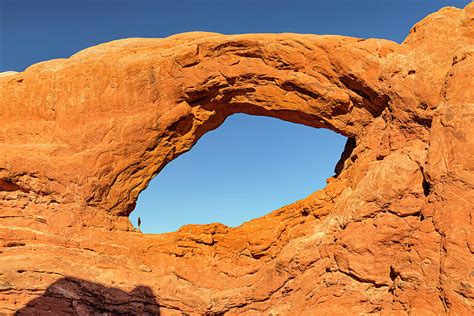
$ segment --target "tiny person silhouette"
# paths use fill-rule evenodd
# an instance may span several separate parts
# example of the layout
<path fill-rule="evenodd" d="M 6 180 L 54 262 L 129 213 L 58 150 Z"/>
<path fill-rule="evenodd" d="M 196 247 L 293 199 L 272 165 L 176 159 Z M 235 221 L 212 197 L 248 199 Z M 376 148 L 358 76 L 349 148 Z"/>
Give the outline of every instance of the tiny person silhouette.
<path fill-rule="evenodd" d="M 138 218 L 138 228 L 140 229 L 141 224 L 141 220 L 139 216 Z"/>

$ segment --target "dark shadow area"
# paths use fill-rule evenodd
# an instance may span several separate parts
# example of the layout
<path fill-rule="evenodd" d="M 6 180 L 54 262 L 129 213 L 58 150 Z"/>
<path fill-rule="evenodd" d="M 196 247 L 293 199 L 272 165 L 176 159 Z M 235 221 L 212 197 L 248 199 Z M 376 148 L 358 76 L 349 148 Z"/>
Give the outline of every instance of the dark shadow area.
<path fill-rule="evenodd" d="M 55 282 L 48 287 L 43 295 L 31 301 L 23 308 L 17 311 L 14 315 L 124 315 L 160 315 L 159 306 L 151 289 L 144 286 L 138 286 L 130 292 L 126 292 L 120 289 L 107 287 L 99 284 L 71 277 L 66 277 Z"/>
<path fill-rule="evenodd" d="M 350 158 L 354 161 L 358 158 L 355 156 L 351 158 L 352 154 L 353 151 L 356 146 L 356 142 L 355 138 L 348 138 L 343 152 L 342 151 L 341 157 L 337 163 L 334 170 L 335 174 L 335 177 L 338 177 L 344 168 L 345 161 Z"/>

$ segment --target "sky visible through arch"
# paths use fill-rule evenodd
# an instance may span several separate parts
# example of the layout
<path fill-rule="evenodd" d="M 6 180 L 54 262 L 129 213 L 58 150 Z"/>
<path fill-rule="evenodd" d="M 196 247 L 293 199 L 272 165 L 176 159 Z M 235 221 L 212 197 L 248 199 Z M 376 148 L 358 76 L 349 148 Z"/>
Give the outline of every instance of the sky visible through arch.
<path fill-rule="evenodd" d="M 334 168 L 344 148 L 346 138 L 332 131 L 325 129 L 317 129 L 268 117 L 252 116 L 244 114 L 233 114 L 219 128 L 204 135 L 190 151 L 180 156 L 167 165 L 152 181 L 147 189 L 141 193 L 135 210 L 130 217 L 134 225 L 138 216 L 142 218 L 142 232 L 163 232 L 175 230 L 187 223 L 200 224 L 219 222 L 231 226 L 236 226 L 244 222 L 264 215 L 285 205 L 298 200 L 325 186 L 327 178 L 333 175 Z"/>
<path fill-rule="evenodd" d="M 0 71 L 21 71 L 34 63 L 50 59 L 67 57 L 90 46 L 116 39 L 131 37 L 163 37 L 187 31 L 207 31 L 227 34 L 244 33 L 274 33 L 287 32 L 321 34 L 336 34 L 360 37 L 376 37 L 402 42 L 413 24 L 429 14 L 445 6 L 463 7 L 471 1 L 425 0 L 373 0 L 369 1 L 343 0 L 322 1 L 274 0 L 154 0 L 0 0 Z M 218 221 L 232 225 L 263 215 L 278 207 L 304 197 L 325 185 L 324 179 L 330 176 L 344 146 L 345 138 L 327 130 L 319 130 L 270 118 L 234 115 L 216 130 L 205 135 L 192 150 L 173 161 L 153 180 L 149 188 L 142 193 L 131 219 L 135 224 L 138 214 L 142 217 L 142 230 L 149 233 L 171 231 L 186 223 L 204 223 Z"/>

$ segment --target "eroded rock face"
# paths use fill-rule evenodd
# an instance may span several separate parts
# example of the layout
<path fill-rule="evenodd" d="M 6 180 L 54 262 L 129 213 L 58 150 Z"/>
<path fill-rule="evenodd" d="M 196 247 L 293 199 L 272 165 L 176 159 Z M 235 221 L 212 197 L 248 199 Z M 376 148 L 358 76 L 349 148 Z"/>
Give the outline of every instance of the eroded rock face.
<path fill-rule="evenodd" d="M 416 24 L 402 45 L 384 40 L 289 34 L 223 35 L 211 33 L 187 33 L 163 39 L 127 39 L 91 47 L 67 59 L 49 61 L 32 66 L 23 72 L 0 76 L 0 248 L 0 313 L 39 313 L 53 310 L 68 313 L 225 313 L 254 314 L 260 312 L 278 314 L 313 312 L 320 314 L 377 313 L 412 314 L 471 313 L 474 295 L 474 239 L 473 235 L 474 167 L 474 6 L 470 4 L 465 9 L 445 8 Z M 140 192 L 168 162 L 190 149 L 203 134 L 217 127 L 234 112 L 270 116 L 318 128 L 328 128 L 350 138 L 344 154 L 326 188 L 288 206 L 232 229 L 220 224 L 186 226 L 174 233 L 148 236 L 135 231 L 127 219 Z"/>

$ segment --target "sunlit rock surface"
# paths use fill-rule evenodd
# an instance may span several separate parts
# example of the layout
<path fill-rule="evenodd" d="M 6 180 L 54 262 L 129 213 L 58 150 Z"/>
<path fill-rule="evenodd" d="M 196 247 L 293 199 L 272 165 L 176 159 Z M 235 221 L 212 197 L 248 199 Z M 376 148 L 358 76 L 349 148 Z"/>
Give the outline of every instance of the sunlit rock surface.
<path fill-rule="evenodd" d="M 474 4 L 463 9 L 445 8 L 416 24 L 402 45 L 386 40 L 314 35 L 280 34 L 223 35 L 211 33 L 187 33 L 163 39 L 124 39 L 89 48 L 69 58 L 37 63 L 23 72 L 0 76 L 0 313 L 93 313 L 170 314 L 193 313 L 286 314 L 310 312 L 322 315 L 370 313 L 407 314 L 472 313 L 474 277 L 473 203 L 474 199 Z M 186 226 L 174 233 L 147 236 L 134 230 L 128 219 L 140 192 L 168 162 L 190 149 L 203 134 L 218 127 L 226 117 L 235 113 L 265 115 L 318 128 L 328 128 L 350 138 L 327 188 L 234 229 L 220 224 Z"/>

